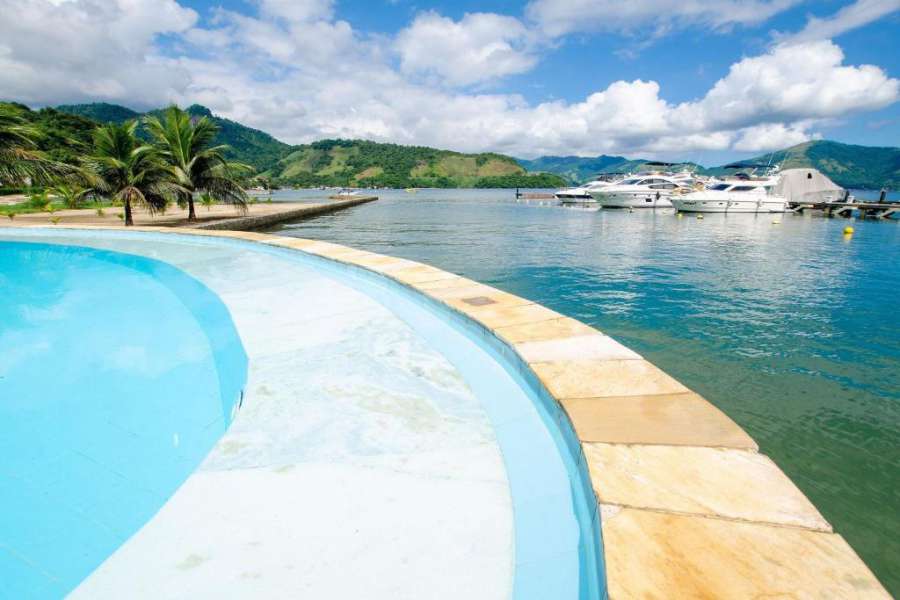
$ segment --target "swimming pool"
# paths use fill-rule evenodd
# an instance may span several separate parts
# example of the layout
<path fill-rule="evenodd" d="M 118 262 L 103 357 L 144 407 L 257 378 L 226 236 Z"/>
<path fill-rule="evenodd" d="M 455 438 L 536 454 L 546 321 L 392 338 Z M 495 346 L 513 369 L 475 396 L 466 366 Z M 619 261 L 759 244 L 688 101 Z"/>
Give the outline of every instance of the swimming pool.
<path fill-rule="evenodd" d="M 6 242 L 0 243 L 0 285 L 5 293 L 0 308 L 0 438 L 2 493 L 0 504 L 0 595 L 10 598 L 59 597 L 72 589 L 153 515 L 202 460 L 227 427 L 246 380 L 246 357 L 227 310 L 216 295 L 199 282 L 165 263 L 134 255 L 68 245 Z"/>
<path fill-rule="evenodd" d="M 74 597 L 110 597 L 193 590 L 210 594 L 245 591 L 276 596 L 302 583 L 305 593 L 365 594 L 369 597 L 418 597 L 425 588 L 432 597 L 604 597 L 599 539 L 599 517 L 578 442 L 556 403 L 509 348 L 473 322 L 380 275 L 300 253 L 236 241 L 170 235 L 4 230 L 0 238 L 147 256 L 155 264 L 165 264 L 212 291 L 229 311 L 249 360 L 246 392 L 239 415 L 186 482 L 139 532 L 121 546 L 75 590 Z M 16 377 L 31 381 L 34 371 L 24 371 Z M 349 560 L 355 577 L 345 577 Z M 97 330 L 111 332 L 108 322 Z"/>

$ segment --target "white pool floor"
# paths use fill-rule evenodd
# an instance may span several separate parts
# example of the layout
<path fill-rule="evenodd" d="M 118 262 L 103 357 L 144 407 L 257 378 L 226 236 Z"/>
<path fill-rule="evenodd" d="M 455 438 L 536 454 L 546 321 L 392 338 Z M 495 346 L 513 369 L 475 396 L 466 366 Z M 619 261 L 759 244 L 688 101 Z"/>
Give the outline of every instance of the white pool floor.
<path fill-rule="evenodd" d="M 45 240 L 139 254 L 171 263 L 208 285 L 228 307 L 249 358 L 249 377 L 243 404 L 230 428 L 203 463 L 150 522 L 121 547 L 73 592 L 72 598 L 509 598 L 515 562 L 512 505 L 502 455 L 486 412 L 456 369 L 401 319 L 367 295 L 292 259 L 236 246 L 61 234 Z"/>

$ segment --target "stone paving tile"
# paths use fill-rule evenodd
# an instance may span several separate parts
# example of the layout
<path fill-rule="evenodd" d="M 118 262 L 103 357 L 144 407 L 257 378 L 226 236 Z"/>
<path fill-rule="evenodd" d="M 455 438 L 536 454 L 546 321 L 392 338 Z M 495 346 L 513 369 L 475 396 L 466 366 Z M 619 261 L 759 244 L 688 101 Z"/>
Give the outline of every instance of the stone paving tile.
<path fill-rule="evenodd" d="M 536 363 L 530 365 L 550 392 L 559 399 L 680 393 L 689 391 L 686 387 L 650 363 L 644 360 L 585 360 Z"/>
<path fill-rule="evenodd" d="M 487 328 L 492 330 L 499 327 L 536 322 L 558 318 L 560 314 L 537 304 L 532 303 L 522 304 L 509 302 L 485 305 L 472 304 L 466 304 L 460 300 L 447 300 L 447 304 L 475 319 Z"/>
<path fill-rule="evenodd" d="M 601 332 L 577 320 L 567 317 L 557 319 L 498 328 L 495 332 L 499 337 L 512 344 L 561 339 L 570 337 L 595 334 Z"/>
<path fill-rule="evenodd" d="M 757 444 L 747 433 L 724 413 L 696 393 L 688 393 L 592 398 L 578 398 L 562 399 L 561 403 L 569 416 L 580 440 L 587 442 L 600 442 L 634 444 L 660 444 L 757 449 Z"/>
<path fill-rule="evenodd" d="M 785 527 L 746 523 L 703 517 L 676 515 L 643 510 L 602 507 L 602 524 L 609 596 L 612 600 L 637 599 L 705 599 L 742 600 L 750 598 L 889 599 L 888 594 L 843 538 L 835 534 Z"/>
<path fill-rule="evenodd" d="M 353 264 L 364 267 L 376 272 L 383 273 L 389 273 L 395 271 L 412 267 L 421 266 L 420 263 L 405 259 L 386 256 L 372 253 L 370 255 L 357 258 L 353 258 L 346 261 Z"/>
<path fill-rule="evenodd" d="M 577 360 L 640 359 L 641 356 L 609 337 L 598 333 L 552 340 L 536 341 L 514 344 L 514 348 L 526 362 L 548 362 L 568 360 Z"/>
<path fill-rule="evenodd" d="M 457 287 L 464 284 L 471 285 L 475 285 L 474 281 L 459 276 L 455 276 L 450 278 L 434 280 L 414 282 L 410 282 L 411 287 L 421 291 L 434 290 Z"/>
<path fill-rule="evenodd" d="M 831 527 L 805 496 L 768 457 L 752 451 L 733 449 L 675 446 L 584 443 L 583 447 L 599 503 L 680 513 L 714 516 L 747 521 L 793 526 L 831 532 Z"/>
<path fill-rule="evenodd" d="M 392 277 L 406 284 L 425 282 L 452 280 L 459 277 L 451 273 L 426 265 L 421 265 L 398 270 L 392 273 Z"/>

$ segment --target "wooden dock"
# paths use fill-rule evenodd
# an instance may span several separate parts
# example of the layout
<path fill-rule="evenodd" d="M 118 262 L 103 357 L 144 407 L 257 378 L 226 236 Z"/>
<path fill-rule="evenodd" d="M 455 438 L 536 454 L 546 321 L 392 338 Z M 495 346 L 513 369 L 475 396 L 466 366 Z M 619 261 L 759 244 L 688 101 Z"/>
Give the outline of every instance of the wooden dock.
<path fill-rule="evenodd" d="M 828 217 L 838 216 L 848 218 L 852 216 L 854 211 L 859 211 L 862 218 L 890 218 L 894 215 L 900 215 L 900 202 L 821 202 L 817 203 L 799 203 L 791 207 L 795 213 L 801 214 L 808 210 L 821 210 Z"/>
<path fill-rule="evenodd" d="M 542 192 L 522 192 L 516 187 L 515 197 L 516 199 L 535 200 L 545 200 L 556 199 L 556 195 L 552 193 Z"/>

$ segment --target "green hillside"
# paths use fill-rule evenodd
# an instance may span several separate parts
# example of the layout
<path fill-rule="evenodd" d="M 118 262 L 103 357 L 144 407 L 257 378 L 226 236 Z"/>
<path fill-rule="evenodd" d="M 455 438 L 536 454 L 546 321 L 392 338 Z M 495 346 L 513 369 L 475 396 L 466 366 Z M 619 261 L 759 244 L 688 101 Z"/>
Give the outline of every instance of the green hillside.
<path fill-rule="evenodd" d="M 215 144 L 227 144 L 232 148 L 227 154 L 227 158 L 251 165 L 259 172 L 268 169 L 290 151 L 290 146 L 261 131 L 215 115 L 208 108 L 198 105 L 193 105 L 185 109 L 194 116 L 206 116 L 213 120 L 220 128 Z M 114 122 L 121 122 L 141 117 L 146 113 L 140 113 L 119 105 L 104 103 L 90 103 L 92 104 L 64 105 L 56 107 L 58 111 L 89 118 L 99 123 Z M 160 113 L 162 109 L 150 111 L 150 115 Z"/>
<path fill-rule="evenodd" d="M 310 144 L 298 146 L 265 174 L 278 182 L 294 185 L 358 186 L 415 187 L 557 187 L 565 181 L 557 175 L 529 174 L 512 158 L 494 153 L 466 154 L 418 146 L 405 146 L 361 140 L 323 140 Z"/>
<path fill-rule="evenodd" d="M 783 150 L 755 157 L 747 161 L 781 164 L 782 168 L 811 167 L 818 169 L 838 184 L 847 188 L 900 189 L 900 148 L 851 145 L 830 141 L 812 141 Z"/>
<path fill-rule="evenodd" d="M 62 105 L 55 107 L 58 111 L 88 118 L 101 123 L 107 123 L 112 122 L 119 123 L 140 117 L 141 113 L 120 105 L 101 102 L 97 103 L 68 105 Z"/>
<path fill-rule="evenodd" d="M 51 108 L 46 108 L 34 111 L 23 104 L 0 102 L 3 106 L 11 106 L 27 122 L 40 132 L 41 136 L 38 142 L 38 149 L 45 152 L 48 156 L 54 160 L 71 164 L 75 164 L 84 151 L 89 148 L 92 141 L 92 132 L 97 125 L 95 121 L 85 117 L 58 111 Z"/>
<path fill-rule="evenodd" d="M 529 171 L 545 172 L 559 174 L 571 182 L 582 182 L 590 179 L 600 173 L 615 170 L 616 166 L 628 162 L 626 157 L 601 155 L 596 157 L 558 156 L 545 156 L 533 160 L 517 159 L 519 164 Z"/>

